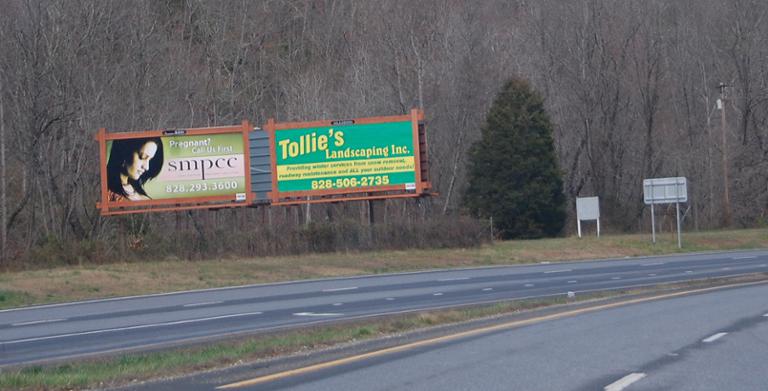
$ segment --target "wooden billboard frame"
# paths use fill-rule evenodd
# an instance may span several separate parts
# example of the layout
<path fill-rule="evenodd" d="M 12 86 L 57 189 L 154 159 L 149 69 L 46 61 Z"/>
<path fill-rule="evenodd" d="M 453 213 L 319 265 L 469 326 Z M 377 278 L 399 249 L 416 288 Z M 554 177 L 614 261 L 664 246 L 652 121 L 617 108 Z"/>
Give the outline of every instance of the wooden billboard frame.
<path fill-rule="evenodd" d="M 100 128 L 95 137 L 99 144 L 100 155 L 101 201 L 96 203 L 101 215 L 116 215 L 136 213 L 178 211 L 184 210 L 229 208 L 249 206 L 253 203 L 254 197 L 251 186 L 249 143 L 249 133 L 253 128 L 248 120 L 243 120 L 240 125 L 198 128 L 153 130 L 137 132 L 107 133 L 106 128 Z M 107 182 L 106 142 L 113 140 L 121 140 L 137 138 L 166 137 L 172 136 L 174 132 L 184 132 L 177 135 L 191 135 L 242 134 L 243 144 L 245 187 L 245 200 L 237 201 L 230 195 L 195 197 L 173 198 L 157 200 L 131 201 L 109 201 Z"/>
<path fill-rule="evenodd" d="M 425 192 L 431 188 L 431 183 L 422 180 L 421 159 L 422 154 L 419 137 L 419 124 L 424 121 L 424 110 L 413 108 L 409 114 L 392 116 L 382 116 L 335 120 L 321 120 L 305 122 L 288 122 L 278 123 L 271 117 L 264 127 L 269 137 L 271 156 L 272 190 L 268 195 L 271 201 L 271 205 L 288 205 L 366 200 L 375 200 L 395 198 L 409 198 L 422 197 L 429 194 Z M 284 130 L 334 126 L 335 123 L 348 121 L 358 125 L 410 121 L 415 162 L 414 170 L 415 178 L 415 190 L 406 190 L 405 185 L 373 186 L 338 189 L 280 192 L 278 190 L 277 171 L 277 151 L 275 141 L 276 132 Z"/>

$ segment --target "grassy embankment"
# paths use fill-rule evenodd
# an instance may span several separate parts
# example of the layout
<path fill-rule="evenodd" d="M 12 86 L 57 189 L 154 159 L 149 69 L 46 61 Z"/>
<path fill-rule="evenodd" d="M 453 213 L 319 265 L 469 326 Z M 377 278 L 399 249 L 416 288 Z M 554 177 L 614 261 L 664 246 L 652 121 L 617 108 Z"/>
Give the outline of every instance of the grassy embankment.
<path fill-rule="evenodd" d="M 768 229 L 739 230 L 685 233 L 683 237 L 684 249 L 678 250 L 675 234 L 660 235 L 657 245 L 651 245 L 649 235 L 617 235 L 580 239 L 576 237 L 518 241 L 502 241 L 476 248 L 369 252 L 371 253 L 332 253 L 293 257 L 271 257 L 252 259 L 224 259 L 203 261 L 151 260 L 140 262 L 74 266 L 0 273 L 0 309 L 36 304 L 237 285 L 338 276 L 346 276 L 444 268 L 485 266 L 602 258 L 667 254 L 672 253 L 757 248 L 768 248 Z"/>

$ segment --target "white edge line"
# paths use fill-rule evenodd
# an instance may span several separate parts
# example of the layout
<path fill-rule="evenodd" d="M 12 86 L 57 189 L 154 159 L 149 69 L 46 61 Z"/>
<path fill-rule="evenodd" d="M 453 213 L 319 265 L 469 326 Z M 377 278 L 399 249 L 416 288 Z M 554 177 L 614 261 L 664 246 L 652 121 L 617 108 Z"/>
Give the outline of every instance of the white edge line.
<path fill-rule="evenodd" d="M 723 337 L 729 333 L 726 332 L 720 332 L 702 340 L 702 342 L 706 343 L 710 343 L 715 341 Z"/>
<path fill-rule="evenodd" d="M 24 326 L 49 323 L 64 321 L 68 319 L 64 318 L 60 318 L 62 319 L 55 319 L 43 320 L 33 321 L 14 323 L 10 325 L 12 326 Z"/>
<path fill-rule="evenodd" d="M 565 269 L 561 270 L 557 270 L 549 271 L 542 272 L 545 274 L 561 273 L 566 272 L 570 272 L 574 270 L 572 269 Z"/>
<path fill-rule="evenodd" d="M 2 342 L 5 344 L 14 344 L 47 340 L 76 336 L 100 334 L 112 332 L 131 330 L 155 327 L 201 322 L 205 321 L 238 317 L 256 315 L 262 314 L 262 312 L 252 312 L 248 313 L 243 313 L 204 318 L 193 319 L 178 321 L 131 326 L 117 328 L 87 331 L 85 332 L 72 333 L 30 338 Z"/>
<path fill-rule="evenodd" d="M 631 373 L 611 384 L 604 387 L 604 391 L 620 391 L 624 389 L 630 385 L 646 377 L 646 373 Z"/>
<path fill-rule="evenodd" d="M 359 288 L 357 287 L 344 287 L 342 288 L 337 288 L 323 289 L 322 292 L 334 292 L 343 291 L 356 290 Z"/>
<path fill-rule="evenodd" d="M 93 299 L 69 302 L 36 305 L 4 309 L 0 310 L 0 313 L 62 307 L 76 305 L 149 298 L 198 293 L 245 289 L 317 283 L 358 279 L 369 279 L 382 277 L 382 274 L 363 274 L 365 275 L 342 277 L 309 279 L 268 283 L 247 284 L 231 286 L 189 290 L 117 297 Z M 657 259 L 673 257 L 672 262 L 691 257 L 700 256 L 713 256 L 729 254 L 735 252 L 742 252 L 751 251 L 764 253 L 765 249 L 709 251 L 676 254 L 644 256 L 625 258 L 607 258 L 584 260 L 574 260 L 558 261 L 557 264 L 568 265 L 572 264 L 579 265 L 584 265 L 614 262 L 624 264 L 629 260 Z M 392 277 L 425 274 L 466 271 L 481 271 L 495 269 L 507 269 L 530 268 L 549 263 L 537 263 L 506 265 L 481 266 L 450 269 L 443 269 L 421 270 L 388 274 L 385 276 Z"/>
<path fill-rule="evenodd" d="M 304 312 L 300 312 L 298 313 L 294 313 L 291 315 L 298 316 L 318 317 L 339 316 L 343 316 L 343 314 L 341 313 L 324 313 Z"/>
<path fill-rule="evenodd" d="M 221 301 L 213 301 L 209 302 L 205 302 L 186 304 L 182 306 L 184 307 L 193 307 L 210 305 L 219 304 L 223 302 Z"/>
<path fill-rule="evenodd" d="M 469 277 L 461 277 L 457 278 L 449 278 L 439 279 L 436 281 L 441 282 L 460 281 L 464 280 L 468 280 L 471 278 Z"/>
<path fill-rule="evenodd" d="M 752 259 L 754 259 L 758 257 L 756 256 L 743 256 L 739 257 L 734 257 L 731 259 L 735 260 Z"/>
<path fill-rule="evenodd" d="M 492 288 L 486 288 L 482 289 L 482 291 L 491 291 L 494 289 Z"/>

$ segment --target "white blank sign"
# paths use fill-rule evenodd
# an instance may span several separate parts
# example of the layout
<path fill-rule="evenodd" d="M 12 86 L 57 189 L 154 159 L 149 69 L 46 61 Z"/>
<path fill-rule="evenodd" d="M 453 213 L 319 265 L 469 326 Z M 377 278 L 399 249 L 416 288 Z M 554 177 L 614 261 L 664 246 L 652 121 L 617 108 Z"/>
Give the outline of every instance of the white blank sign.
<path fill-rule="evenodd" d="M 577 215 L 577 220 L 598 220 L 600 216 L 599 207 L 599 197 L 577 197 L 576 201 Z"/>
<path fill-rule="evenodd" d="M 669 178 L 663 178 L 645 179 L 643 182 L 644 200 L 645 204 L 658 204 L 682 202 L 683 203 L 687 202 L 687 181 L 685 177 L 673 177 Z"/>

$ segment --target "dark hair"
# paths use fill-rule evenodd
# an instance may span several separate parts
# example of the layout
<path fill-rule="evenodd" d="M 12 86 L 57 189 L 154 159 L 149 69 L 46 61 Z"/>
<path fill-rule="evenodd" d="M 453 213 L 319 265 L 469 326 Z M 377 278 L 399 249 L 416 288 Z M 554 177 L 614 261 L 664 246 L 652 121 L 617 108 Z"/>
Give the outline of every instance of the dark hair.
<path fill-rule="evenodd" d="M 134 189 L 139 194 L 149 197 L 143 188 L 143 184 L 154 178 L 160 173 L 163 163 L 163 147 L 160 137 L 154 138 L 138 138 L 112 141 L 111 150 L 107 165 L 107 187 L 112 192 L 127 198 L 128 196 L 123 188 L 120 178 L 120 174 L 127 174 L 125 171 L 127 166 L 133 163 L 134 153 L 138 153 L 145 144 L 152 142 L 157 145 L 157 152 L 151 160 L 152 164 L 149 165 L 149 169 L 143 173 L 136 181 L 129 177 L 128 182 Z"/>

